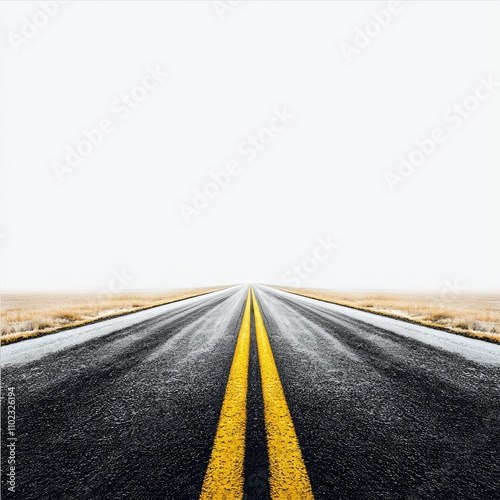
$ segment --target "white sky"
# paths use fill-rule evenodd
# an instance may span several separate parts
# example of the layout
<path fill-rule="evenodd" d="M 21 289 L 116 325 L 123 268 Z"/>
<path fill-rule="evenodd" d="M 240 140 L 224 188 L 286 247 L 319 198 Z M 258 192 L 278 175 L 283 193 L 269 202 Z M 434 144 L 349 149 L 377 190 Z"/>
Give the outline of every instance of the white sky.
<path fill-rule="evenodd" d="M 455 128 L 447 109 L 473 95 L 481 77 L 500 81 L 499 37 L 500 5 L 496 2 L 405 2 L 386 27 L 348 62 L 340 44 L 352 44 L 357 27 L 363 31 L 375 12 L 387 8 L 389 2 L 242 2 L 220 19 L 212 2 L 70 2 L 15 49 L 27 20 L 44 19 L 39 2 L 4 2 L 2 8 L 2 156 L 0 240 L 2 290 L 105 289 L 115 273 L 127 273 L 123 286 L 130 289 L 179 287 L 244 282 L 283 283 L 306 258 L 311 272 L 299 282 L 302 286 L 353 289 L 441 290 L 452 282 L 462 290 L 500 290 L 500 182 L 499 159 L 500 86 Z M 446 140 L 392 192 L 383 173 L 396 170 L 398 155 L 409 156 L 417 139 L 429 138 L 437 126 L 446 132 Z M 178 205 L 191 203 L 196 188 L 203 189 L 210 180 L 209 172 L 224 169 L 229 161 L 237 161 L 241 172 L 186 225 Z M 52 164 L 65 161 L 67 146 L 75 147 L 83 139 L 82 130 L 95 128 L 106 117 L 115 126 L 78 166 L 58 180 Z M 251 161 L 239 149 L 241 143 L 268 125 L 274 112 L 284 108 L 296 117 Z M 169 74 L 136 106 L 126 118 L 112 103 L 141 83 L 150 68 L 158 67 Z M 320 236 L 330 238 L 341 245 L 316 266 L 313 254 Z"/>

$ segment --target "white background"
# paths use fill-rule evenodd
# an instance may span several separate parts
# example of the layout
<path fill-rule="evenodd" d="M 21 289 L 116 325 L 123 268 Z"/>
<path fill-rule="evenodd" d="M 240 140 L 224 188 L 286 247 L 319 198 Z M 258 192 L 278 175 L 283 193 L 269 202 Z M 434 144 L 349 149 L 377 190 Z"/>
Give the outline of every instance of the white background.
<path fill-rule="evenodd" d="M 283 283 L 285 272 L 313 254 L 318 236 L 329 236 L 341 245 L 301 285 L 340 289 L 441 290 L 447 282 L 456 282 L 468 290 L 500 290 L 500 253 L 499 152 L 500 88 L 454 132 L 443 120 L 444 111 L 474 92 L 479 76 L 500 78 L 498 26 L 500 6 L 497 2 L 404 2 L 402 11 L 348 63 L 339 45 L 353 42 L 354 36 L 388 2 L 242 2 L 220 19 L 213 2 L 72 2 L 65 6 L 16 53 L 8 35 L 21 33 L 23 18 L 32 19 L 41 6 L 36 2 L 4 2 L 2 6 L 2 156 L 0 240 L 2 290 L 101 289 L 116 271 L 126 270 L 128 289 L 169 288 L 245 282 Z M 449 138 L 392 193 L 383 173 L 397 168 L 397 157 L 415 148 L 414 140 L 429 137 L 435 127 L 447 128 Z M 94 128 L 103 117 L 111 117 L 117 128 L 60 183 L 52 165 L 64 160 L 66 147 L 78 144 L 84 128 Z M 206 186 L 211 171 L 222 170 L 230 160 L 238 160 L 243 171 L 187 225 L 178 209 L 180 203 L 191 203 L 194 189 Z M 267 125 L 275 108 L 285 107 L 297 117 L 250 163 L 237 151 L 241 142 Z M 111 110 L 112 103 L 140 83 L 148 67 L 158 65 L 170 75 L 124 120 Z"/>

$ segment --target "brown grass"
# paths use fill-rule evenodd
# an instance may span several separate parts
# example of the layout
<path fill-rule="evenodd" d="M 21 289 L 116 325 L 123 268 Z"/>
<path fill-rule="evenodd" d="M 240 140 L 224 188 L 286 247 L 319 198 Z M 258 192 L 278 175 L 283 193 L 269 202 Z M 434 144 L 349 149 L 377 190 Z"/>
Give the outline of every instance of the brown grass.
<path fill-rule="evenodd" d="M 442 296 L 438 294 L 382 293 L 368 293 L 354 292 L 346 293 L 314 289 L 276 287 L 283 290 L 321 300 L 406 320 L 455 333 L 500 343 L 500 293 L 449 294 Z"/>
<path fill-rule="evenodd" d="M 215 287 L 157 292 L 114 293 L 104 297 L 90 293 L 49 293 L 45 294 L 25 293 L 6 293 L 1 295 L 1 325 L 0 332 L 2 345 L 90 323 L 96 321 L 185 299 L 218 290 L 225 287 Z"/>

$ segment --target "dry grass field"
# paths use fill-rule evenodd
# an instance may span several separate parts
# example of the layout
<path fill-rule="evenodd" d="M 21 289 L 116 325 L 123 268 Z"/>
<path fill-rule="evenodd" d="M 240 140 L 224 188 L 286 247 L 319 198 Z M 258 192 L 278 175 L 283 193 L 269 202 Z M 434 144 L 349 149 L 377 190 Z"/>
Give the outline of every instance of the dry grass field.
<path fill-rule="evenodd" d="M 488 294 L 484 293 L 452 294 L 443 295 L 437 294 L 382 293 L 366 293 L 354 292 L 346 293 L 314 289 L 276 287 L 290 292 L 322 300 L 407 320 L 464 335 L 500 343 L 500 293 Z"/>
<path fill-rule="evenodd" d="M 7 344 L 16 341 L 45 334 L 107 318 L 172 302 L 207 293 L 224 288 L 205 288 L 178 290 L 160 292 L 110 293 L 106 295 L 91 293 L 49 293 L 45 294 L 33 293 L 6 293 L 1 295 L 1 344 Z"/>

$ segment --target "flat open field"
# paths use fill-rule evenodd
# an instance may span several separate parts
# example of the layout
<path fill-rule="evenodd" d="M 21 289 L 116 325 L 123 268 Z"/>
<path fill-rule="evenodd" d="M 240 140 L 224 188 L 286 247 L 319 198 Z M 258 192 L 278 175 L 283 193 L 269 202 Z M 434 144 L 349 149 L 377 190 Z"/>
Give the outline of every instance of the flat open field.
<path fill-rule="evenodd" d="M 175 290 L 160 292 L 133 292 L 121 293 L 115 292 L 107 294 L 89 293 L 7 293 L 1 294 L 1 326 L 0 333 L 3 345 L 24 338 L 29 338 L 94 321 L 164 304 L 207 293 L 220 289 L 225 287 L 215 287 L 213 288 L 202 288 Z"/>
<path fill-rule="evenodd" d="M 473 337 L 500 343 L 500 293 L 490 293 L 436 294 L 398 293 L 341 292 L 319 289 L 276 287 L 283 290 L 313 298 L 370 311 L 427 325 L 448 330 L 457 333 Z"/>

